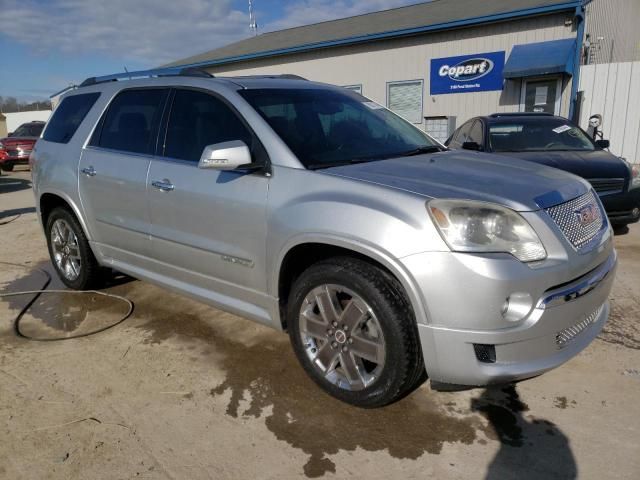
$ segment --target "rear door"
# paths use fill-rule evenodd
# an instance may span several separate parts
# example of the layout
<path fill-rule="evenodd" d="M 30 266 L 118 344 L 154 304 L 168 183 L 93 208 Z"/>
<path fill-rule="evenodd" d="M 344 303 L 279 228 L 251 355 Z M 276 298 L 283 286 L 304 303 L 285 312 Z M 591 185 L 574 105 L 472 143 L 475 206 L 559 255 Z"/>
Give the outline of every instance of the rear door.
<path fill-rule="evenodd" d="M 124 89 L 113 99 L 100 121 L 87 148 L 83 152 L 79 166 L 79 188 L 82 204 L 93 237 L 106 256 L 134 263 L 136 256 L 147 255 L 149 248 L 149 218 L 146 196 L 146 181 L 151 158 L 155 151 L 160 123 L 169 90 L 164 88 Z"/>
<path fill-rule="evenodd" d="M 233 140 L 242 140 L 251 148 L 254 162 L 267 162 L 266 153 L 255 135 L 234 109 L 222 98 L 207 91 L 176 88 L 170 107 L 162 154 L 152 160 L 148 180 L 152 255 L 158 262 L 157 268 L 172 279 L 233 297 L 241 296 L 250 303 L 260 303 L 250 295 L 266 291 L 266 284 L 264 260 L 266 248 L 266 208 L 269 179 L 263 172 L 222 171 L 198 168 L 198 162 L 205 146 Z"/>

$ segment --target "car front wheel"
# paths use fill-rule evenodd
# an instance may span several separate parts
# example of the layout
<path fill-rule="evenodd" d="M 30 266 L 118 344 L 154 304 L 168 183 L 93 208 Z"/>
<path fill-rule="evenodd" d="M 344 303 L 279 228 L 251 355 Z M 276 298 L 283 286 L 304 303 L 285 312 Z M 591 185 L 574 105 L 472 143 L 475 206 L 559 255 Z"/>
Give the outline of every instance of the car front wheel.
<path fill-rule="evenodd" d="M 317 384 L 332 396 L 356 406 L 372 408 L 386 405 L 403 397 L 419 386 L 426 377 L 414 315 L 401 285 L 387 272 L 361 260 L 346 257 L 326 260 L 309 267 L 295 282 L 289 297 L 288 318 L 289 333 L 295 353 L 306 371 Z"/>

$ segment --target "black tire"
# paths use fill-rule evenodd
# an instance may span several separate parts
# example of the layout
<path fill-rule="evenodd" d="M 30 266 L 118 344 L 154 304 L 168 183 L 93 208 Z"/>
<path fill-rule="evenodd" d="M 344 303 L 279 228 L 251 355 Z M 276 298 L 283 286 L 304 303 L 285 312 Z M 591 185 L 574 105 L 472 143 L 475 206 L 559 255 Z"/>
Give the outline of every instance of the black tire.
<path fill-rule="evenodd" d="M 98 288 L 102 284 L 103 276 L 100 268 L 90 247 L 85 234 L 75 215 L 66 208 L 62 207 L 56 207 L 47 217 L 45 230 L 50 257 L 53 265 L 61 281 L 68 287 L 75 290 L 85 290 Z M 58 220 L 63 220 L 68 225 L 75 235 L 77 240 L 77 249 L 81 261 L 79 272 L 76 278 L 71 279 L 66 276 L 57 263 L 54 257 L 54 253 L 52 241 L 52 230 L 54 223 Z"/>
<path fill-rule="evenodd" d="M 611 226 L 614 232 L 614 235 L 618 236 L 625 235 L 629 233 L 629 228 L 627 224 L 615 224 Z"/>
<path fill-rule="evenodd" d="M 303 272 L 295 281 L 290 292 L 287 311 L 287 322 L 290 338 L 295 354 L 309 376 L 326 392 L 338 399 L 358 407 L 373 408 L 384 406 L 403 398 L 422 384 L 427 378 L 413 310 L 403 288 L 396 279 L 386 272 L 364 261 L 348 257 L 336 257 L 316 263 Z M 359 390 L 344 389 L 328 380 L 313 362 L 301 335 L 300 314 L 305 298 L 314 289 L 325 284 L 333 284 L 345 287 L 356 294 L 369 305 L 374 313 L 384 338 L 384 365 L 376 380 Z"/>
<path fill-rule="evenodd" d="M 14 164 L 12 163 L 6 163 L 6 162 L 1 165 L 1 169 L 5 171 L 10 172 L 14 170 Z"/>

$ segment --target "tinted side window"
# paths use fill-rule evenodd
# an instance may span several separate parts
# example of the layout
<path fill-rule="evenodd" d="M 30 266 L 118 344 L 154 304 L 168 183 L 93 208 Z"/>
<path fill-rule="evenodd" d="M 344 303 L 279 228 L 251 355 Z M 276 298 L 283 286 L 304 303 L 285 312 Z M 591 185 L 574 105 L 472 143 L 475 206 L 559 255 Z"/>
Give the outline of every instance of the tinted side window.
<path fill-rule="evenodd" d="M 43 140 L 59 143 L 68 143 L 71 139 L 88 112 L 95 103 L 101 93 L 95 93 L 79 94 L 64 98 L 53 114 L 52 118 L 49 121 L 43 136 Z"/>
<path fill-rule="evenodd" d="M 175 95 L 171 110 L 167 129 L 164 155 L 173 158 L 198 162 L 204 149 L 208 145 L 235 140 L 243 140 L 250 148 L 252 144 L 252 135 L 234 112 L 226 104 L 207 93 L 187 90 L 178 90 Z"/>
<path fill-rule="evenodd" d="M 473 125 L 469 134 L 467 141 L 471 142 L 475 142 L 482 147 L 483 143 L 483 139 L 482 124 L 480 121 L 476 121 Z"/>
<path fill-rule="evenodd" d="M 168 91 L 164 89 L 143 89 L 139 90 L 126 90 L 117 95 L 110 105 L 102 122 L 102 128 L 96 132 L 97 138 L 92 139 L 91 144 L 106 148 L 134 153 L 147 154 L 155 154 L 155 143 L 162 110 Z"/>
<path fill-rule="evenodd" d="M 451 142 L 451 146 L 455 148 L 460 148 L 468 137 L 472 124 L 471 120 L 461 126 L 454 135 Z"/>
<path fill-rule="evenodd" d="M 20 126 L 13 132 L 12 137 L 39 137 L 44 127 L 44 123 L 27 123 Z"/>

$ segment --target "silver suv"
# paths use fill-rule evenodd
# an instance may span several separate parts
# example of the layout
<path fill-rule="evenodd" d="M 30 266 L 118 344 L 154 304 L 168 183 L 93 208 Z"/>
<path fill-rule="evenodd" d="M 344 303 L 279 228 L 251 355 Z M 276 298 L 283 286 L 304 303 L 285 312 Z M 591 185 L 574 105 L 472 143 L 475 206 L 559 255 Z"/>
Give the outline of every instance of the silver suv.
<path fill-rule="evenodd" d="M 363 407 L 382 406 L 403 397 L 430 377 L 433 385 L 479 386 L 531 378 L 563 363 L 585 348 L 601 330 L 609 313 L 608 298 L 617 262 L 610 227 L 600 202 L 587 182 L 565 172 L 532 163 L 470 151 L 450 151 L 392 112 L 358 94 L 339 88 L 290 76 L 216 78 L 199 71 L 161 70 L 93 78 L 66 94 L 36 145 L 32 158 L 34 190 L 52 261 L 63 282 L 74 290 L 96 287 L 106 266 L 165 287 L 288 333 L 294 350 L 304 369 L 321 388 L 339 399 Z"/>

